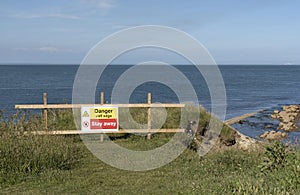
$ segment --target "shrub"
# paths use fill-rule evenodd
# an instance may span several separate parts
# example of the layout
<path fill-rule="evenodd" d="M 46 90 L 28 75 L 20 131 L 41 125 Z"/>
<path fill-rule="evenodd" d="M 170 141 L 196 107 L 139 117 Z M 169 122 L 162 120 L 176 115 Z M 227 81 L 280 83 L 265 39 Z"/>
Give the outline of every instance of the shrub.
<path fill-rule="evenodd" d="M 280 169 L 281 168 L 285 166 L 287 161 L 288 152 L 286 147 L 283 143 L 279 141 L 276 141 L 266 146 L 265 151 L 265 156 L 264 161 L 260 164 L 261 170 L 262 172 L 268 170 Z"/>

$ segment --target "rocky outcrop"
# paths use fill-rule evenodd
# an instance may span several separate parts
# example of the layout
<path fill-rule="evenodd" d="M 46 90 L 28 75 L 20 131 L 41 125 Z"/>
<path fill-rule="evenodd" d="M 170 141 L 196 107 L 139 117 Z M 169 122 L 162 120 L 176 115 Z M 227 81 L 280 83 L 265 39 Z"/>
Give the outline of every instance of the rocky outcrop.
<path fill-rule="evenodd" d="M 238 149 L 246 151 L 254 151 L 258 149 L 261 143 L 258 141 L 254 139 L 249 137 L 242 134 L 236 130 L 235 129 L 236 133 L 235 139 L 236 143 L 237 144 L 235 144 Z"/>
<path fill-rule="evenodd" d="M 274 131 L 267 131 L 260 135 L 259 137 L 263 139 L 271 141 L 272 140 L 281 140 L 287 137 L 289 135 L 285 132 L 281 132 L 279 131 L 277 132 L 273 130 Z"/>
<path fill-rule="evenodd" d="M 220 149 L 231 148 L 236 148 L 240 150 L 249 151 L 254 151 L 258 149 L 261 145 L 263 143 L 259 141 L 244 135 L 232 127 L 228 126 L 231 132 L 229 133 L 231 136 L 224 137 L 215 132 L 210 132 L 208 129 L 208 123 L 207 123 L 203 126 L 198 126 L 198 129 L 194 129 L 196 125 L 195 126 L 196 122 L 188 122 L 187 130 L 190 129 L 195 133 L 193 140 L 190 146 L 190 148 L 198 151 L 206 151 L 212 148 L 216 149 L 216 148 Z M 188 131 L 186 131 L 186 132 L 189 137 Z"/>
<path fill-rule="evenodd" d="M 271 116 L 272 119 L 276 119 L 280 121 L 279 125 L 278 130 L 290 131 L 297 130 L 298 128 L 297 123 L 299 119 L 300 115 L 300 106 L 298 105 L 291 105 L 289 106 L 284 106 L 282 107 L 282 111 L 276 110 L 275 109 L 273 113 Z"/>

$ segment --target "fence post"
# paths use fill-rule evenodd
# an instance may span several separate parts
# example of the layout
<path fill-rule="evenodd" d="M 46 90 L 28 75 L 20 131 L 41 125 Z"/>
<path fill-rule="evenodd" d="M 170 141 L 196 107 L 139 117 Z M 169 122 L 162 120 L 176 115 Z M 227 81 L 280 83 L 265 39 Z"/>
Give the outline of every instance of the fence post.
<path fill-rule="evenodd" d="M 47 112 L 47 94 L 45 91 L 43 94 L 44 108 L 44 118 L 45 128 L 47 131 L 48 127 Z"/>
<path fill-rule="evenodd" d="M 101 92 L 100 95 L 100 104 L 104 104 L 104 92 Z"/>
<path fill-rule="evenodd" d="M 104 92 L 101 92 L 100 95 L 100 104 L 103 105 L 104 103 Z M 102 132 L 100 135 L 100 142 L 103 142 L 104 140 L 104 135 Z"/>
<path fill-rule="evenodd" d="M 148 130 L 147 139 L 150 140 L 151 138 L 151 107 L 150 109 L 151 101 L 151 93 L 148 93 L 148 107 L 149 105 L 148 110 L 148 123 L 147 127 L 148 125 Z"/>

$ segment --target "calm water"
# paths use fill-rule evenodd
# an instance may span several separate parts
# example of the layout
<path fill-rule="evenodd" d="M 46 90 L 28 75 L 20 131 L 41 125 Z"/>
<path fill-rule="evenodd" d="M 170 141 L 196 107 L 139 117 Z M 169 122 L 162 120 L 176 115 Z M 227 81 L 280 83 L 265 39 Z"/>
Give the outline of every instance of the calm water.
<path fill-rule="evenodd" d="M 300 66 L 219 66 L 220 70 L 223 76 L 227 95 L 227 113 L 226 118 L 231 118 L 242 114 L 261 109 L 265 109 L 270 110 L 281 105 L 286 104 L 300 103 L 300 82 L 299 78 L 300 70 Z M 78 66 L 66 65 L 33 65 L 35 66 L 27 65 L 1 65 L 0 70 L 0 108 L 10 114 L 15 112 L 14 107 L 15 104 L 31 104 L 43 102 L 43 92 L 48 92 L 48 103 L 71 103 L 73 83 Z M 155 82 L 149 82 L 137 87 L 130 98 L 130 102 L 147 102 L 147 93 L 151 91 L 153 102 L 178 102 L 178 98 L 174 92 L 166 86 Z M 210 97 L 208 88 L 204 80 L 194 67 L 190 66 L 175 66 L 188 77 L 197 93 L 199 102 L 201 104 L 209 110 L 210 108 Z M 106 101 L 110 102 L 110 95 L 115 82 L 123 72 L 127 70 L 130 66 L 109 66 L 99 81 L 96 93 L 96 102 L 99 102 L 99 95 L 100 91 L 104 91 L 106 95 Z M 249 128 L 243 127 L 237 127 L 248 134 L 252 135 Z M 178 85 L 180 85 L 181 80 L 173 80 Z"/>

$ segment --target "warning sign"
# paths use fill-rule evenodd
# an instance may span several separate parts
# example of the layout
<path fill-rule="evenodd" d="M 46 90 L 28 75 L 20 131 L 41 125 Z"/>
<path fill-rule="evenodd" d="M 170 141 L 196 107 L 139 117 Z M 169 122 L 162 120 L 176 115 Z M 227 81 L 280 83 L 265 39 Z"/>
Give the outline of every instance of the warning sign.
<path fill-rule="evenodd" d="M 98 133 L 101 132 L 105 132 L 118 131 L 118 125 L 119 127 L 118 120 L 118 107 L 114 106 L 103 106 L 99 107 L 82 107 L 81 110 L 81 122 L 82 122 L 81 126 L 81 130 L 83 131 L 94 132 Z"/>
<path fill-rule="evenodd" d="M 89 117 L 89 115 L 87 111 L 84 111 L 84 115 L 83 113 L 82 117 Z"/>
<path fill-rule="evenodd" d="M 96 119 L 107 119 L 116 118 L 116 112 L 115 108 L 111 108 L 112 107 L 108 108 L 94 108 L 91 113 L 91 118 Z"/>

